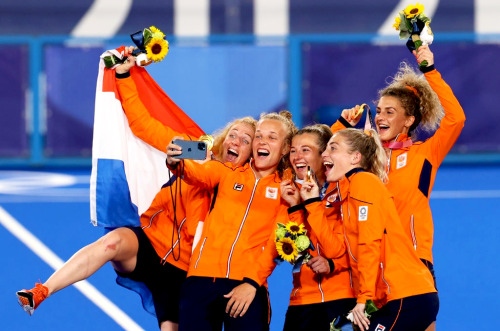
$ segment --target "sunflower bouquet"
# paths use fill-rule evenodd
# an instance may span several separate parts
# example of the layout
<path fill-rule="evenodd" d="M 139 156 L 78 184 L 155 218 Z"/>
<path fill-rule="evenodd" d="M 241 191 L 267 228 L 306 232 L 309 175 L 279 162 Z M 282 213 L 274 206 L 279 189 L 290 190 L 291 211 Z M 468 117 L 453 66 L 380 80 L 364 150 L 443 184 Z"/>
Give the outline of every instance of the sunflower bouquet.
<path fill-rule="evenodd" d="M 309 249 L 314 250 L 314 248 L 307 234 L 307 230 L 305 229 L 303 224 L 298 224 L 293 221 L 291 221 L 286 224 L 279 223 L 277 224 L 278 228 L 275 232 L 276 238 L 276 247 L 278 254 L 277 262 L 287 261 L 293 265 L 293 273 L 300 271 L 301 265 L 308 262 L 312 256 L 309 253 Z"/>
<path fill-rule="evenodd" d="M 153 62 L 158 62 L 162 61 L 169 51 L 169 43 L 165 38 L 165 34 L 154 26 L 151 26 L 135 33 L 131 34 L 131 38 L 137 48 L 132 53 L 136 59 L 136 64 L 140 66 L 146 66 Z M 120 57 L 113 54 L 103 58 L 105 66 L 109 69 L 121 64 L 128 60 L 122 56 Z"/>
<path fill-rule="evenodd" d="M 408 39 L 406 44 L 410 51 L 417 49 L 422 45 L 430 45 L 433 41 L 433 34 L 430 25 L 431 19 L 426 16 L 423 12 L 425 7 L 421 4 L 417 3 L 414 5 L 409 5 L 403 10 L 399 12 L 398 16 L 395 17 L 395 22 L 393 26 L 399 33 L 399 39 Z M 427 66 L 427 61 L 423 61 L 419 66 L 423 67 Z"/>

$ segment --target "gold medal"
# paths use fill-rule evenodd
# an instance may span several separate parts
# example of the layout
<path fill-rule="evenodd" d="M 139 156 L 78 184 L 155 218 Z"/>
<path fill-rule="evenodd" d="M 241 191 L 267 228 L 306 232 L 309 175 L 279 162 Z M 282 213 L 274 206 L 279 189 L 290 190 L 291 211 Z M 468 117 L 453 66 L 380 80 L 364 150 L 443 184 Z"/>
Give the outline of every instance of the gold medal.
<path fill-rule="evenodd" d="M 201 137 L 200 135 L 199 141 L 205 142 L 207 146 L 207 151 L 210 151 L 212 149 L 214 142 L 214 138 L 210 135 L 202 135 Z"/>

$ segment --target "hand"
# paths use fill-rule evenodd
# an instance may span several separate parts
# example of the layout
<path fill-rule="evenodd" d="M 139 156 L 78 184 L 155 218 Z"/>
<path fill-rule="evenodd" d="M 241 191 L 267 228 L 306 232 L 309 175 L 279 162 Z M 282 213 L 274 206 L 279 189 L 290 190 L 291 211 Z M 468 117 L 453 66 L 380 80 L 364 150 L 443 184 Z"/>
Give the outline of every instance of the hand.
<path fill-rule="evenodd" d="M 316 256 L 311 259 L 307 262 L 307 266 L 309 266 L 313 272 L 318 273 L 316 274 L 323 273 L 329 273 L 331 272 L 330 267 L 328 260 L 321 256 Z"/>
<path fill-rule="evenodd" d="M 424 61 L 426 60 L 428 64 L 427 66 L 432 66 L 434 63 L 434 56 L 430 49 L 428 45 L 422 45 L 415 51 L 414 49 L 413 54 L 415 55 L 416 59 L 419 64 Z"/>
<path fill-rule="evenodd" d="M 300 195 L 298 190 L 292 180 L 288 179 L 287 180 L 283 180 L 280 185 L 280 190 L 282 199 L 284 200 L 292 207 L 299 204 L 300 202 Z"/>
<path fill-rule="evenodd" d="M 172 141 L 177 140 L 184 140 L 184 138 L 182 137 L 178 136 L 174 137 L 167 147 L 167 164 L 174 167 L 182 160 L 174 157 L 181 154 L 182 154 L 182 147 L 179 146 L 174 144 L 173 143 Z"/>
<path fill-rule="evenodd" d="M 341 114 L 341 118 L 342 117 L 347 121 L 348 121 L 350 125 L 354 127 L 355 126 L 357 125 L 361 118 L 362 112 L 358 114 L 359 108 L 360 110 L 360 105 L 356 105 L 355 107 L 348 109 L 344 109 Z"/>
<path fill-rule="evenodd" d="M 352 310 L 354 321 L 354 323 L 359 327 L 361 331 L 368 330 L 370 322 L 368 318 L 365 315 L 365 304 L 359 303 Z"/>
<path fill-rule="evenodd" d="M 115 68 L 116 73 L 121 74 L 123 74 L 129 72 L 132 67 L 135 66 L 135 58 L 130 54 L 136 49 L 132 46 L 130 46 L 125 48 L 124 57 L 128 58 L 127 59 L 124 63 Z"/>
<path fill-rule="evenodd" d="M 319 188 L 315 180 L 311 180 L 313 181 L 304 181 L 300 190 L 300 195 L 303 201 L 305 201 L 309 199 L 319 197 Z"/>
<path fill-rule="evenodd" d="M 248 283 L 243 283 L 236 287 L 229 293 L 223 296 L 226 298 L 229 298 L 226 308 L 225 312 L 229 313 L 230 317 L 235 317 L 242 316 L 246 313 L 256 294 L 256 288 Z"/>

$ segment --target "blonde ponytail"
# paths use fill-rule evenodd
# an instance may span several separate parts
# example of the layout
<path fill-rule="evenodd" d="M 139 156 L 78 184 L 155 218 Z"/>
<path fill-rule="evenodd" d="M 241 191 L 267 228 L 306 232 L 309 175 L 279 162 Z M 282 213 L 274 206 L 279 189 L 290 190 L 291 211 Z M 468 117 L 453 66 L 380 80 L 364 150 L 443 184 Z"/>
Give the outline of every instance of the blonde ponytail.
<path fill-rule="evenodd" d="M 360 165 L 363 169 L 376 175 L 385 183 L 389 180 L 385 169 L 386 167 L 387 157 L 377 133 L 373 128 L 367 131 L 363 131 L 359 129 L 350 128 L 338 131 L 337 134 L 341 135 L 345 139 L 345 143 L 349 146 L 349 152 L 359 152 L 362 157 Z"/>

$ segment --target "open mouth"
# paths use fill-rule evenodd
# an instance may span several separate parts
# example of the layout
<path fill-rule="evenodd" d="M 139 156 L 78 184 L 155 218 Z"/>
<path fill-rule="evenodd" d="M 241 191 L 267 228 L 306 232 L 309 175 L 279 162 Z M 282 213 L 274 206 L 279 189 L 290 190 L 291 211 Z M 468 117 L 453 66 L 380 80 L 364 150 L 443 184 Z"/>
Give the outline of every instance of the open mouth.
<path fill-rule="evenodd" d="M 328 161 L 324 161 L 323 164 L 325 168 L 325 175 L 329 175 L 327 174 L 332 170 L 334 165 L 333 164 L 332 162 Z"/>
<path fill-rule="evenodd" d="M 227 161 L 232 162 L 238 158 L 239 154 L 233 149 L 228 149 L 227 154 Z"/>
<path fill-rule="evenodd" d="M 380 133 L 384 132 L 389 129 L 389 126 L 380 124 L 378 126 L 378 132 Z"/>
<path fill-rule="evenodd" d="M 258 149 L 257 152 L 257 156 L 260 157 L 265 157 L 269 156 L 270 152 L 268 150 L 264 149 Z"/>

